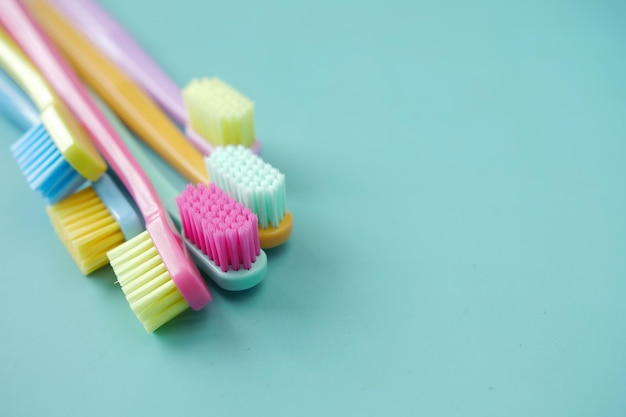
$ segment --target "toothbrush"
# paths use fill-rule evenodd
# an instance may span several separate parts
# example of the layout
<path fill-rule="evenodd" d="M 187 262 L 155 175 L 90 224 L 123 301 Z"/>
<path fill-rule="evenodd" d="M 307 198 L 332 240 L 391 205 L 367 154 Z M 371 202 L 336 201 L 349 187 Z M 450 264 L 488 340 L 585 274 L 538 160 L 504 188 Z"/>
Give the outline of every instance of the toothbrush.
<path fill-rule="evenodd" d="M 115 84 L 115 80 L 120 76 L 113 65 L 101 54 L 58 12 L 49 4 L 44 1 L 34 1 L 31 9 L 41 21 L 50 35 L 57 44 L 61 45 L 65 53 L 72 57 L 74 64 L 78 66 L 84 77 L 96 87 Z M 261 248 L 271 248 L 284 243 L 290 236 L 292 229 L 292 215 L 284 210 L 284 176 L 276 174 L 275 170 L 265 170 L 256 172 L 254 188 L 254 194 L 264 199 L 254 206 L 241 200 L 235 194 L 231 194 L 229 189 L 224 188 L 229 194 L 255 212 L 261 222 L 258 227 Z M 271 224 L 266 223 L 263 213 L 267 204 L 275 207 L 282 207 L 279 217 Z M 252 154 L 249 148 L 241 147 L 244 152 L 249 152 L 254 161 L 260 161 L 259 157 Z M 235 164 L 245 162 L 245 158 L 231 158 L 229 161 Z M 221 152 L 222 147 L 217 147 L 208 159 L 212 160 L 214 154 Z M 270 177 L 264 178 L 261 173 L 270 174 Z M 282 194 L 276 194 L 277 188 Z M 250 193 L 250 186 L 245 187 Z M 269 198 L 261 197 L 268 194 Z M 124 85 L 129 85 L 129 79 Z M 241 169 L 236 166 L 232 169 Z M 217 89 L 224 87 L 216 86 Z M 173 168 L 180 170 L 177 166 Z"/>
<path fill-rule="evenodd" d="M 228 268 L 224 268 L 206 255 L 207 250 L 199 242 L 208 241 L 209 235 L 203 228 L 195 228 L 195 224 L 201 224 L 203 219 L 192 209 L 194 204 L 204 207 L 209 211 L 216 205 L 200 191 L 200 199 L 193 199 L 197 194 L 195 190 L 186 189 L 181 196 L 171 184 L 151 162 L 134 137 L 115 115 L 94 95 L 94 100 L 110 123 L 127 146 L 150 179 L 163 203 L 177 227 L 184 230 L 183 240 L 189 252 L 200 269 L 204 273 L 223 289 L 233 291 L 245 290 L 254 286 L 263 280 L 267 270 L 267 257 L 264 251 L 260 249 L 257 232 L 256 234 L 255 243 L 249 255 L 240 257 L 242 262 L 237 262 Z M 228 252 L 232 244 L 237 244 L 238 237 L 230 237 L 220 247 L 222 252 Z M 257 258 L 241 268 L 240 264 L 244 264 L 243 259 Z M 180 212 L 185 212 L 185 222 L 182 221 L 179 212 L 179 205 L 181 208 Z M 256 216 L 251 224 L 255 232 L 257 221 Z M 244 236 L 249 236 L 253 231 L 248 231 Z M 236 202 L 234 200 L 228 203 L 234 206 Z M 219 194 L 213 191 L 212 195 Z M 214 220 L 215 216 L 208 220 Z M 191 199 L 192 203 L 188 204 Z"/>
<path fill-rule="evenodd" d="M 215 146 L 241 143 L 252 148 L 255 153 L 260 153 L 260 143 L 254 138 L 253 104 L 230 87 L 221 90 L 215 89 L 215 79 L 210 81 L 207 87 L 207 80 L 193 81 L 182 92 L 176 85 L 148 55 L 125 29 L 114 20 L 96 1 L 88 0 L 77 2 L 73 0 L 50 0 L 51 4 L 60 12 L 97 47 L 114 62 L 129 76 L 142 86 L 176 122 L 184 126 L 189 140 L 203 155 L 209 155 Z M 218 93 L 227 92 L 226 98 L 244 102 L 248 105 L 242 125 L 247 132 L 231 141 L 210 128 L 204 128 L 207 120 L 215 119 L 216 113 L 210 102 L 216 101 L 223 104 Z"/>
<path fill-rule="evenodd" d="M 45 2 L 29 2 L 30 11 L 45 32 L 67 58 L 77 72 L 83 79 L 120 117 L 133 131 L 171 165 L 175 167 L 186 179 L 193 183 L 207 183 L 209 179 L 203 161 L 203 157 L 182 135 L 178 129 L 146 93 L 85 39 L 50 5 Z"/>
<path fill-rule="evenodd" d="M 28 65 L 23 54 L 6 33 L 0 29 L 0 67 L 5 68 L 15 80 L 18 73 L 27 91 L 41 113 L 37 118 L 41 120 L 29 130 L 16 142 L 11 146 L 11 150 L 30 187 L 35 190 L 51 204 L 57 202 L 70 195 L 82 186 L 86 180 L 95 181 L 106 171 L 106 164 L 88 139 L 83 129 L 71 116 L 65 107 L 50 90 L 46 83 L 34 74 L 32 66 Z"/>
<path fill-rule="evenodd" d="M 94 183 L 57 203 L 47 206 L 46 211 L 57 234 L 82 273 L 86 275 L 109 263 L 105 253 L 143 231 L 143 226 L 137 214 L 109 176 L 105 173 Z M 34 104 L 4 71 L 0 71 L 0 110 L 22 129 L 27 130 L 32 126 L 40 123 Z M 23 67 L 28 68 L 31 74 L 38 74 L 26 57 L 22 56 L 24 60 Z M 24 82 L 32 82 L 34 77 L 26 77 Z"/>
<path fill-rule="evenodd" d="M 209 291 L 194 265 L 185 257 L 180 236 L 173 229 L 170 219 L 156 196 L 155 191 L 142 170 L 93 102 L 75 74 L 44 35 L 19 0 L 4 0 L 0 13 L 0 22 L 11 34 L 51 84 L 73 113 L 87 129 L 99 150 L 124 184 L 142 213 L 146 224 L 146 231 L 108 253 L 109 259 L 131 308 L 148 332 L 152 332 L 178 315 L 189 307 L 195 310 L 201 309 L 212 299 Z"/>

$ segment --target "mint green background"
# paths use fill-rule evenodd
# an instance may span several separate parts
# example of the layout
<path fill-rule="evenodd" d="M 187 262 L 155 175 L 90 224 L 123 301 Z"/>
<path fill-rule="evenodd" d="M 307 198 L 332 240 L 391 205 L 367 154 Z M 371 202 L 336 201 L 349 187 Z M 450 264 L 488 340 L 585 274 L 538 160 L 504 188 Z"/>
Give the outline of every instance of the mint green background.
<path fill-rule="evenodd" d="M 286 246 L 269 252 L 269 273 L 262 286 L 236 295 L 213 289 L 214 301 L 204 312 L 184 314 L 153 336 L 145 333 L 129 309 L 109 268 L 84 279 L 57 240 L 39 198 L 28 190 L 7 150 L 0 153 L 3 188 L 0 250 L 3 284 L 0 294 L 0 416 L 64 415 L 115 416 L 336 416 L 626 416 L 626 48 L 625 3 L 620 1 L 404 1 L 230 2 L 102 0 L 139 39 L 181 86 L 194 76 L 219 75 L 257 103 L 257 131 L 264 144 L 264 157 L 288 175 L 288 204 L 296 219 L 292 238 Z M 7 145 L 20 133 L 2 118 L 0 132 Z M 168 170 L 179 187 L 184 182 Z"/>

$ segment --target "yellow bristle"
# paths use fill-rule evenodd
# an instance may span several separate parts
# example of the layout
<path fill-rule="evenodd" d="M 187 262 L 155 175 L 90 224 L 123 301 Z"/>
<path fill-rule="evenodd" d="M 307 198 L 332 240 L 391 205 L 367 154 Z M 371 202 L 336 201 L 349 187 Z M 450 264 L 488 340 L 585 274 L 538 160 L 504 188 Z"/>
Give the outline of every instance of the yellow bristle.
<path fill-rule="evenodd" d="M 193 79 L 183 90 L 183 96 L 190 124 L 195 131 L 215 146 L 235 145 L 240 144 L 249 147 L 255 142 L 254 123 L 254 103 L 224 82 L 216 78 Z"/>
<path fill-rule="evenodd" d="M 189 306 L 175 285 L 166 269 L 148 232 L 146 231 L 108 253 L 109 260 L 131 308 L 145 328 L 147 332 L 152 332 L 186 310 Z"/>
<path fill-rule="evenodd" d="M 125 239 L 119 225 L 103 203 L 93 188 L 89 187 L 71 196 L 56 204 L 47 207 L 47 211 L 54 229 L 82 273 L 86 275 L 102 267 L 108 263 L 107 252 L 124 243 Z"/>

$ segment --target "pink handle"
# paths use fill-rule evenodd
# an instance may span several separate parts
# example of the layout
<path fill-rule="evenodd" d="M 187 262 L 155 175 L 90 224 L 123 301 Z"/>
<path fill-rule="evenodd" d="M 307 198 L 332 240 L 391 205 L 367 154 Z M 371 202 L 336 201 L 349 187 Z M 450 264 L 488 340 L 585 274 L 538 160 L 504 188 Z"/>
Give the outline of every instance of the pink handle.
<path fill-rule="evenodd" d="M 186 111 L 180 89 L 144 51 L 136 41 L 100 6 L 95 1 L 87 0 L 47 0 L 53 5 L 79 30 L 95 45 L 128 75 L 144 88 L 177 123 L 183 125 L 187 123 Z"/>
<path fill-rule="evenodd" d="M 159 216 L 164 216 L 165 212 L 156 196 L 154 188 L 132 155 L 103 116 L 74 72 L 46 37 L 19 0 L 3 0 L 0 9 L 0 22 L 47 79 L 74 115 L 88 131 L 92 140 L 109 164 L 120 178 L 135 200 L 147 224 Z"/>

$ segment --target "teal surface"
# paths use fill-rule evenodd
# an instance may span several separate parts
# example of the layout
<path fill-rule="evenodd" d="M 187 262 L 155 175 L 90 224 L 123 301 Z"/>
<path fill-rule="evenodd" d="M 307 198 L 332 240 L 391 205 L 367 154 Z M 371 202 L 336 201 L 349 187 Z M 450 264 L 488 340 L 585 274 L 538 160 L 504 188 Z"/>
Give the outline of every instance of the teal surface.
<path fill-rule="evenodd" d="M 233 295 L 213 288 L 214 302 L 201 313 L 188 312 L 154 334 L 147 334 L 133 315 L 109 268 L 83 278 L 54 234 L 39 197 L 29 190 L 7 148 L 20 133 L 2 118 L 0 132 L 7 146 L 0 156 L 4 196 L 1 200 L 0 246 L 3 286 L 0 295 L 0 416 L 367 416 L 622 417 L 626 413 L 626 4 L 621 1 L 405 1 L 228 2 L 103 0 L 103 4 L 120 19 L 182 86 L 193 76 L 218 75 L 257 102 L 257 129 L 266 159 L 287 174 L 288 205 L 295 219 L 293 237 L 285 247 L 268 251 L 269 269 L 264 283 L 254 290 Z M 183 180 L 168 171 L 181 188 Z"/>

